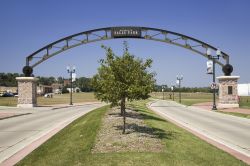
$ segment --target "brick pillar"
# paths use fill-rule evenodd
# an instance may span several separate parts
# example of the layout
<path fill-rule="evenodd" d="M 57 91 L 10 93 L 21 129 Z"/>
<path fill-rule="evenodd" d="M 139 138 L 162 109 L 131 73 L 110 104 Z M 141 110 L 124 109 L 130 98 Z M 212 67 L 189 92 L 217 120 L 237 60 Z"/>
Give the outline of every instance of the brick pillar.
<path fill-rule="evenodd" d="M 239 107 L 238 98 L 238 92 L 237 88 L 239 76 L 219 76 L 221 77 L 217 77 L 217 78 L 219 82 L 219 97 L 218 108 L 237 108 Z"/>
<path fill-rule="evenodd" d="M 17 77 L 16 79 L 18 82 L 18 102 L 17 107 L 24 108 L 31 108 L 36 106 L 37 104 L 37 83 L 36 83 L 38 79 L 34 77 Z"/>

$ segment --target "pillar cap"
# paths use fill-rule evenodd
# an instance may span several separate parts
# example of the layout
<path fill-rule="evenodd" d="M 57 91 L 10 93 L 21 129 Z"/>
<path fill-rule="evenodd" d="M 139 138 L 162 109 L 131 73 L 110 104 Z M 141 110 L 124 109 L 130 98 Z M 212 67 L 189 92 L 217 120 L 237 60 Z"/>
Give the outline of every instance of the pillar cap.
<path fill-rule="evenodd" d="M 215 77 L 220 80 L 227 79 L 239 79 L 241 77 L 239 76 L 218 76 L 220 77 Z"/>
<path fill-rule="evenodd" d="M 35 77 L 16 77 L 16 80 L 19 81 L 36 81 L 39 79 Z"/>

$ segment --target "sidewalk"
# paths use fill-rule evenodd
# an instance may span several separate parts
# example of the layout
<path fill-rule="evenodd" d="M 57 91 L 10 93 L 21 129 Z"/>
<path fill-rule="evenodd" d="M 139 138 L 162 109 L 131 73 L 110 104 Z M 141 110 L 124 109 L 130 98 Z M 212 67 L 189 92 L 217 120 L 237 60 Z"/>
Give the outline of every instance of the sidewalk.
<path fill-rule="evenodd" d="M 232 112 L 246 114 L 250 115 L 250 109 L 236 108 L 228 108 L 226 109 L 219 109 L 219 111 L 224 112 Z M 208 102 L 204 103 L 200 103 L 192 105 L 194 107 L 196 107 L 201 108 L 206 110 L 211 111 L 212 106 L 212 102 Z"/>

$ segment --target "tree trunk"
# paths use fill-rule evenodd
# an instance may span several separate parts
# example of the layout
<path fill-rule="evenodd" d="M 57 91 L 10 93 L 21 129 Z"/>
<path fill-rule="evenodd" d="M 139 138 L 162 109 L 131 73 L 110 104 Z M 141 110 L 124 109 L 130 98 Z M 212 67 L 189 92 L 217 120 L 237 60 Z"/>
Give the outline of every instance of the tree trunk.
<path fill-rule="evenodd" d="M 121 133 L 125 134 L 125 130 L 126 120 L 126 113 L 125 108 L 126 110 L 125 105 L 125 100 L 124 96 L 121 100 L 121 111 L 123 118 L 123 132 Z"/>
<path fill-rule="evenodd" d="M 121 107 L 120 108 L 121 112 L 121 116 L 125 115 L 124 114 L 124 110 L 122 106 L 122 101 L 121 103 Z"/>
<path fill-rule="evenodd" d="M 121 116 L 125 115 L 124 114 L 125 106 L 125 98 L 122 97 L 121 100 L 121 108 L 120 106 L 121 112 Z"/>

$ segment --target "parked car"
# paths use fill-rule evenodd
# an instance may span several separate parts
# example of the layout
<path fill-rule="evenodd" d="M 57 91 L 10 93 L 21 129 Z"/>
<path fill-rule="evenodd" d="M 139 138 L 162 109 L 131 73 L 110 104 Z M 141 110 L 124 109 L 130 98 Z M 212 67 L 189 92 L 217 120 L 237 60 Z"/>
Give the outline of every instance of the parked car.
<path fill-rule="evenodd" d="M 46 98 L 53 98 L 53 93 L 47 93 L 43 96 Z"/>
<path fill-rule="evenodd" d="M 1 96 L 4 97 L 13 97 L 14 96 L 13 93 L 7 93 L 9 92 L 5 93 Z"/>

